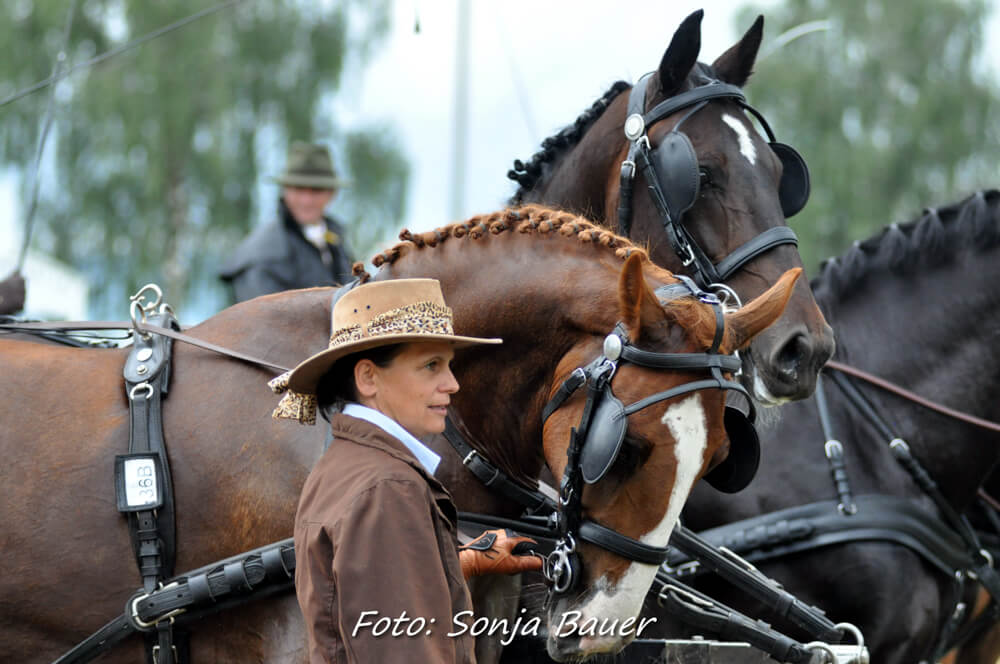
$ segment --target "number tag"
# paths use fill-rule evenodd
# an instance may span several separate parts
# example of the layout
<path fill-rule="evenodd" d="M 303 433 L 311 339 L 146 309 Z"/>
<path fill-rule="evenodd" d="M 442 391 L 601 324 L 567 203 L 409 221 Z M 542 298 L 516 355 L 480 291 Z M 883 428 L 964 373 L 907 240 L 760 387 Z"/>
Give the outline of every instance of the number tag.
<path fill-rule="evenodd" d="M 118 510 L 124 512 L 156 509 L 162 506 L 162 475 L 157 456 L 145 454 L 134 454 L 132 455 L 117 455 L 115 462 L 115 473 Z"/>

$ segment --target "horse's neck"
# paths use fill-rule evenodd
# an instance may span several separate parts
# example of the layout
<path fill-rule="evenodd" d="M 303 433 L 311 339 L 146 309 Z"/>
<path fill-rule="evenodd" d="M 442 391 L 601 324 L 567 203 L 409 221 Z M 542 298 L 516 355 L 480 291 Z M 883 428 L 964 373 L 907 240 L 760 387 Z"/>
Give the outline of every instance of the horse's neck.
<path fill-rule="evenodd" d="M 330 332 L 330 299 L 334 289 L 315 288 L 268 295 L 232 306 L 189 330 L 190 335 L 287 367 L 293 367 L 310 355 L 326 348 Z"/>
<path fill-rule="evenodd" d="M 541 413 L 548 398 L 557 363 L 581 336 L 582 323 L 604 315 L 608 333 L 613 327 L 616 308 L 596 304 L 609 301 L 608 290 L 616 284 L 616 270 L 593 260 L 592 253 L 609 250 L 582 243 L 573 248 L 573 238 L 511 233 L 484 239 L 450 239 L 438 247 L 414 250 L 379 274 L 377 278 L 428 277 L 439 279 L 446 301 L 453 307 L 455 330 L 462 335 L 503 338 L 504 344 L 459 351 L 454 365 L 461 388 L 452 400 L 481 451 L 509 473 L 522 478 L 536 478 L 541 467 Z M 551 243 L 560 243 L 569 250 L 561 253 Z"/>
<path fill-rule="evenodd" d="M 628 94 L 624 93 L 616 98 L 605 111 L 584 134 L 578 143 L 556 161 L 543 179 L 525 198 L 525 202 L 537 202 L 582 214 L 595 223 L 605 225 L 613 215 L 613 202 L 610 197 L 612 179 L 616 182 L 627 148 L 622 127 Z M 617 191 L 617 183 L 612 190 Z"/>
<path fill-rule="evenodd" d="M 963 251 L 946 265 L 905 276 L 872 274 L 863 293 L 825 304 L 821 290 L 817 297 L 838 335 L 838 359 L 901 385 L 918 394 L 945 405 L 993 421 L 1000 421 L 1000 354 L 995 353 L 996 331 L 1000 326 L 1000 251 L 985 252 Z M 942 487 L 947 497 L 959 508 L 969 502 L 991 468 L 1000 458 L 1000 436 L 956 421 L 859 382 L 866 395 L 873 400 L 894 431 L 911 445 L 916 456 Z M 850 427 L 860 435 L 875 435 L 875 430 L 854 410 Z"/>

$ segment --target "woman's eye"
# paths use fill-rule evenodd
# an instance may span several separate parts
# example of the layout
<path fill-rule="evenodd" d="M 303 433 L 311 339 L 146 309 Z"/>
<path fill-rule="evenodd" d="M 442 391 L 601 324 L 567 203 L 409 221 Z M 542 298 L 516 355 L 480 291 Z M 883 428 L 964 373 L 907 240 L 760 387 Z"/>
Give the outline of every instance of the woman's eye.
<path fill-rule="evenodd" d="M 700 186 L 703 187 L 710 185 L 712 182 L 710 174 L 706 168 L 699 168 L 700 182 Z"/>

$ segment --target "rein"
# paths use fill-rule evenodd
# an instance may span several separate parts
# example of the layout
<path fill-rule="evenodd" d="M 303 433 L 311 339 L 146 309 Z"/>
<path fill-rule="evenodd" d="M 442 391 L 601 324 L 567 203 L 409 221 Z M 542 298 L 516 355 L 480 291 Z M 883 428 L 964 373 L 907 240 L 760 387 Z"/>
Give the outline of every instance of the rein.
<path fill-rule="evenodd" d="M 846 364 L 830 359 L 826 364 L 827 367 L 858 378 L 889 392 L 893 393 L 926 408 L 940 413 L 966 423 L 992 431 L 1000 433 L 1000 423 L 989 421 L 944 405 L 923 397 L 892 382 Z"/>
<path fill-rule="evenodd" d="M 175 330 L 148 324 L 142 319 L 131 322 L 107 321 L 76 321 L 0 323 L 0 330 L 19 331 L 30 333 L 61 332 L 76 330 L 132 330 L 145 335 L 153 334 L 160 335 L 245 362 L 281 372 L 289 371 L 289 368 L 194 337 Z"/>

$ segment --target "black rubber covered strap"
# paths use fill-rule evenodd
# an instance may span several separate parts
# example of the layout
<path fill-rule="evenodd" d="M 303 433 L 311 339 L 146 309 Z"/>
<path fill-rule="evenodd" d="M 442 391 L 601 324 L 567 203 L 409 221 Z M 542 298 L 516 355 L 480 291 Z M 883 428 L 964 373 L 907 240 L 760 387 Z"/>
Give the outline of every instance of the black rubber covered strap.
<path fill-rule="evenodd" d="M 588 520 L 581 523 L 578 530 L 579 538 L 583 540 L 627 559 L 646 564 L 659 565 L 666 559 L 667 552 L 666 548 L 651 546 L 625 536 L 593 521 Z"/>
<path fill-rule="evenodd" d="M 744 641 L 765 652 L 777 661 L 804 664 L 812 659 L 812 652 L 802 644 L 770 628 L 766 623 L 752 620 L 743 614 L 713 600 L 702 593 L 676 580 L 657 574 L 663 586 L 659 594 L 659 603 L 671 615 L 681 621 L 696 628 L 698 632 L 708 634 L 725 641 Z"/>
<path fill-rule="evenodd" d="M 739 562 L 693 532 L 678 524 L 672 531 L 670 545 L 682 551 L 719 575 L 737 588 L 760 601 L 777 615 L 786 618 L 807 631 L 813 638 L 828 642 L 839 642 L 844 634 L 828 619 L 820 609 L 805 604 L 744 561 Z"/>
<path fill-rule="evenodd" d="M 772 248 L 786 244 L 798 245 L 798 240 L 794 231 L 789 226 L 777 226 L 768 229 L 742 245 L 716 264 L 716 269 L 722 280 L 726 280 L 753 258 L 768 251 Z"/>

